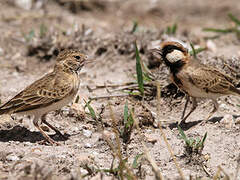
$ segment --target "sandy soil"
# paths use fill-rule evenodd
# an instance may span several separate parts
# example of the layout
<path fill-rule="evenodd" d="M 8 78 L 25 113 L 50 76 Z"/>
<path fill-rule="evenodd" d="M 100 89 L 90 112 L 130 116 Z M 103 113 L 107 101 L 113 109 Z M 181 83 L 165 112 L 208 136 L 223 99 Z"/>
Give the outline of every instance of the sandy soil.
<path fill-rule="evenodd" d="M 30 117 L 12 116 L 4 115 L 0 117 L 0 179 L 82 179 L 109 179 L 118 177 L 102 171 L 97 173 L 97 169 L 109 169 L 113 160 L 113 154 L 105 139 L 107 135 L 116 146 L 116 138 L 113 132 L 113 124 L 107 103 L 111 103 L 116 120 L 118 129 L 123 130 L 123 117 L 124 105 L 127 99 L 130 108 L 135 107 L 135 115 L 139 122 L 145 143 L 165 179 L 181 179 L 177 169 L 158 128 L 155 127 L 156 121 L 150 111 L 156 112 L 157 101 L 154 92 L 142 103 L 138 98 L 126 97 L 94 100 L 91 104 L 98 115 L 104 106 L 102 117 L 104 135 L 100 122 L 93 120 L 89 114 L 83 112 L 84 101 L 91 97 L 105 96 L 123 93 L 113 88 L 95 88 L 101 85 L 113 85 L 136 81 L 134 77 L 135 71 L 135 55 L 134 42 L 137 41 L 141 58 L 147 65 L 152 64 L 154 60 L 149 52 L 150 48 L 167 39 L 175 39 L 187 43 L 191 42 L 197 47 L 208 47 L 208 49 L 198 54 L 199 61 L 215 66 L 238 78 L 235 85 L 239 85 L 240 41 L 234 33 L 221 35 L 217 38 L 210 39 L 217 34 L 201 31 L 206 27 L 225 28 L 233 25 L 226 14 L 230 12 L 239 18 L 240 6 L 238 0 L 223 1 L 217 0 L 209 1 L 205 0 L 199 1 L 188 0 L 184 1 L 173 0 L 169 1 L 152 0 L 112 1 L 95 1 L 80 3 L 63 3 L 48 0 L 50 1 L 36 1 L 30 10 L 25 10 L 17 6 L 11 1 L 0 1 L 0 12 L 0 98 L 2 103 L 51 70 L 54 64 L 58 50 L 69 48 L 77 48 L 96 59 L 95 63 L 86 65 L 81 73 L 81 83 L 79 91 L 80 102 L 62 108 L 60 111 L 48 113 L 47 120 L 68 137 L 66 142 L 45 127 L 53 139 L 60 142 L 61 146 L 51 146 L 45 143 L 43 137 L 34 127 Z M 175 123 L 179 121 L 185 102 L 185 97 L 174 87 L 169 89 L 168 69 L 162 63 L 160 66 L 152 65 L 150 70 L 157 76 L 162 85 L 161 114 L 159 120 L 163 121 L 164 131 L 186 179 L 207 177 L 211 179 L 216 173 L 219 166 L 234 180 L 239 159 L 240 135 L 240 124 L 239 111 L 240 97 L 224 97 L 219 99 L 220 109 L 204 126 L 200 123 L 206 117 L 213 107 L 210 100 L 201 100 L 197 109 L 188 120 L 188 125 L 184 130 L 189 137 L 202 137 L 206 131 L 208 134 L 202 154 L 191 157 L 186 154 L 183 141 L 180 137 Z M 128 158 L 128 164 L 131 165 L 136 155 L 143 153 L 142 139 L 135 127 L 130 138 L 130 142 L 124 143 L 121 137 L 122 153 L 124 158 Z M 148 162 L 143 156 L 137 168 L 133 170 L 138 179 L 154 179 L 154 174 Z M 175 23 L 179 25 L 176 34 L 170 36 L 165 33 L 166 29 Z M 138 21 L 138 30 L 132 34 L 133 21 Z M 223 65 L 226 61 L 237 73 L 232 72 Z M 38 8 L 36 2 L 46 2 Z M 117 167 L 119 161 L 115 160 L 113 167 Z M 240 179 L 240 173 L 237 178 Z"/>

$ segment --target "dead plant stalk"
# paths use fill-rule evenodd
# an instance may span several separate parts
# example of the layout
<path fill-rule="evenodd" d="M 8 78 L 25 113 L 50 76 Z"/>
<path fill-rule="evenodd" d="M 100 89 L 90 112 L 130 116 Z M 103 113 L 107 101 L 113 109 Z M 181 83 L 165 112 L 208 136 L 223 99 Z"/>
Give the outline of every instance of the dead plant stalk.
<path fill-rule="evenodd" d="M 166 136 L 162 128 L 162 126 L 161 122 L 158 118 L 160 117 L 160 103 L 161 91 L 160 84 L 158 83 L 156 83 L 157 87 L 157 116 L 158 126 L 165 142 L 167 146 L 169 152 L 175 164 L 179 174 L 182 180 L 184 180 L 185 179 L 182 171 L 178 163 L 171 147 L 167 140 Z"/>
<path fill-rule="evenodd" d="M 110 112 L 110 116 L 112 120 L 113 127 L 113 131 L 115 135 L 116 139 L 117 146 L 117 150 L 112 149 L 113 152 L 116 152 L 113 154 L 116 154 L 120 162 L 120 175 L 121 179 L 124 179 L 123 175 L 123 170 L 126 169 L 126 170 L 129 175 L 133 180 L 137 180 L 136 176 L 134 175 L 126 163 L 124 162 L 121 151 L 121 145 L 119 136 L 120 136 L 117 129 L 117 125 L 115 117 L 111 106 L 109 102 L 108 104 Z M 113 146 L 112 147 L 113 149 Z"/>
<path fill-rule="evenodd" d="M 138 122 L 135 117 L 133 112 L 131 110 L 131 114 L 133 118 L 134 122 L 141 140 L 144 151 L 145 156 L 147 160 L 150 164 L 152 167 L 154 173 L 157 180 L 163 180 L 163 177 L 155 161 L 151 156 L 148 149 L 145 144 L 144 141 L 144 137 L 143 139 L 144 135 L 140 132 L 140 130 Z"/>

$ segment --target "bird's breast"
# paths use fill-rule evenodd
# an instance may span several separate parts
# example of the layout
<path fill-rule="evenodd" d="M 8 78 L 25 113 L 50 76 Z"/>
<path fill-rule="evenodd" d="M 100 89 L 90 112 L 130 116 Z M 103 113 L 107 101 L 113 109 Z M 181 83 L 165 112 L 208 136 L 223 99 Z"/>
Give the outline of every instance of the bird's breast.
<path fill-rule="evenodd" d="M 79 88 L 80 83 L 80 79 L 78 74 L 74 74 L 73 81 L 73 91 L 74 97 L 77 93 Z"/>

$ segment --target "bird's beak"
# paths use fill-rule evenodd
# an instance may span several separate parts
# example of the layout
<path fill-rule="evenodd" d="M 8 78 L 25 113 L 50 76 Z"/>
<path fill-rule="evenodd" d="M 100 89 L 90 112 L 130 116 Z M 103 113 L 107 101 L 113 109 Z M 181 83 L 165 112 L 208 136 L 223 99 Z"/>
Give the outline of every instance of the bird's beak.
<path fill-rule="evenodd" d="M 153 48 L 155 49 L 150 49 L 150 52 L 153 53 L 153 56 L 155 52 L 156 53 L 159 55 L 162 55 L 162 50 L 157 48 Z"/>
<path fill-rule="evenodd" d="M 162 60 L 162 50 L 157 48 L 153 48 L 155 49 L 150 49 L 150 51 L 153 55 L 155 57 L 159 60 Z"/>
<path fill-rule="evenodd" d="M 86 56 L 85 59 L 85 64 L 87 64 L 92 63 L 96 61 L 93 56 Z"/>

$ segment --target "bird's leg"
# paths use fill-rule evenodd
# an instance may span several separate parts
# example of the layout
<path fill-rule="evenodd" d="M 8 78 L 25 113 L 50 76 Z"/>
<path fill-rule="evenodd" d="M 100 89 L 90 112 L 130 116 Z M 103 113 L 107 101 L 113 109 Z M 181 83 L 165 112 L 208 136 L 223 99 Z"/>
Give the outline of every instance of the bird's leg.
<path fill-rule="evenodd" d="M 197 107 L 197 103 L 196 98 L 192 97 L 192 107 L 189 113 L 183 118 L 181 120 L 180 124 L 184 124 L 185 122 L 185 121 L 196 108 Z M 186 105 L 185 104 L 185 106 L 186 106 Z"/>
<path fill-rule="evenodd" d="M 205 124 L 210 118 L 218 109 L 219 107 L 219 105 L 217 101 L 218 100 L 212 99 L 213 105 L 214 103 L 214 108 L 209 114 L 205 120 L 204 119 L 203 124 Z"/>
<path fill-rule="evenodd" d="M 44 114 L 41 118 L 42 123 L 46 124 L 46 125 L 54 131 L 55 131 L 55 133 L 65 139 L 67 138 L 57 129 L 49 123 L 46 121 L 46 115 L 48 114 Z"/>
<path fill-rule="evenodd" d="M 190 98 L 189 95 L 186 94 L 186 100 L 183 112 L 181 118 L 182 120 L 184 118 L 185 114 L 189 101 Z"/>
<path fill-rule="evenodd" d="M 38 117 L 34 117 L 33 123 L 34 125 L 46 139 L 47 141 L 53 145 L 58 145 L 60 144 L 56 142 L 47 135 L 42 129 L 39 125 L 38 122 L 39 118 Z"/>

